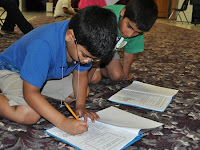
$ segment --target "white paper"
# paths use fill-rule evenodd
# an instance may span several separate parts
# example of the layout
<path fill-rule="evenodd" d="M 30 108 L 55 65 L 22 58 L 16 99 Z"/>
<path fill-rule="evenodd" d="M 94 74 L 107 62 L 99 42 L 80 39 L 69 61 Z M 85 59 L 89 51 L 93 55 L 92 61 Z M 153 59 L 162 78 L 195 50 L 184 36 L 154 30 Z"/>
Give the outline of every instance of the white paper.
<path fill-rule="evenodd" d="M 179 91 L 177 90 L 166 88 L 159 87 L 157 86 L 151 85 L 136 81 L 135 80 L 132 84 L 125 88 L 121 90 L 109 98 L 109 100 L 117 103 L 129 105 L 139 107 L 157 111 L 159 111 L 163 112 L 167 107 L 172 100 L 173 96 Z"/>
<path fill-rule="evenodd" d="M 143 117 L 138 116 L 133 114 L 111 106 L 111 107 L 102 110 L 96 113 L 100 116 L 100 120 L 98 121 L 108 124 L 113 125 L 118 127 L 129 128 L 138 129 L 137 133 L 140 129 L 147 129 L 154 128 L 158 127 L 162 125 L 162 123 L 161 123 L 147 119 Z"/>
<path fill-rule="evenodd" d="M 126 90 L 137 91 L 143 93 L 147 93 L 151 94 L 149 93 L 156 95 L 170 96 L 171 97 L 175 95 L 178 91 L 179 90 L 176 90 L 168 88 L 161 87 L 153 85 L 147 84 L 148 83 L 144 83 L 137 81 L 133 81 L 133 83 L 132 84 L 125 88 L 123 89 Z"/>
<path fill-rule="evenodd" d="M 92 123 L 90 119 L 88 121 L 89 128 L 88 131 L 82 134 L 76 135 L 71 135 L 55 127 L 52 128 L 45 131 L 47 133 L 73 146 L 76 148 L 90 150 L 117 150 L 121 149 L 125 146 L 131 142 L 132 143 L 134 139 L 138 136 L 140 129 L 145 129 L 154 128 L 162 125 L 162 124 L 145 118 L 141 117 L 135 115 L 119 109 L 114 107 L 110 107 L 105 109 L 98 112 L 96 113 L 101 116 L 100 117 L 100 121 L 103 121 L 104 123 L 96 121 L 95 123 Z"/>
<path fill-rule="evenodd" d="M 82 134 L 76 135 L 71 135 L 55 127 L 50 129 L 46 131 L 48 134 L 52 134 L 54 136 L 71 145 L 77 148 L 83 149 L 86 150 L 117 150 L 121 149 L 128 143 L 133 139 L 139 135 L 123 130 L 119 130 L 119 128 L 107 125 L 100 122 L 92 123 L 89 119 L 88 123 L 89 127 L 88 131 Z"/>

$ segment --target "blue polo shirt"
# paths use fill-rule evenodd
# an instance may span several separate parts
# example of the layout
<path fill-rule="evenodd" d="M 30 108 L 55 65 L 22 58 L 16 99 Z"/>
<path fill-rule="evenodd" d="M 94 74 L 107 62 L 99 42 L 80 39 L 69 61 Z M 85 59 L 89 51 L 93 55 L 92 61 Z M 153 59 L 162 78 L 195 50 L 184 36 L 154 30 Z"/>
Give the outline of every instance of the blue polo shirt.
<path fill-rule="evenodd" d="M 0 69 L 6 69 L 11 70 L 16 72 L 20 72 L 21 78 L 31 84 L 39 88 L 41 88 L 46 80 L 55 79 L 60 79 L 65 76 L 69 75 L 74 69 L 78 70 L 78 63 L 68 66 L 67 62 L 66 43 L 65 39 L 66 31 L 70 20 L 66 20 L 61 22 L 44 25 L 33 30 L 19 39 L 19 40 L 6 49 L 4 52 L 0 53 Z M 91 68 L 91 64 L 87 64 L 85 65 L 81 65 L 79 69 L 81 71 L 85 71 Z"/>

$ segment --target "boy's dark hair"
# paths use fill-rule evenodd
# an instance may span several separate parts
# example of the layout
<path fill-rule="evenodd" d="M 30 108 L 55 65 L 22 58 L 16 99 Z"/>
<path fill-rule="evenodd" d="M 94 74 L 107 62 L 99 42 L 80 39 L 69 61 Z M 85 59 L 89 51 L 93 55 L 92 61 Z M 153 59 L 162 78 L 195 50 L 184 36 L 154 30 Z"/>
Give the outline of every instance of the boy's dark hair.
<path fill-rule="evenodd" d="M 154 0 L 129 0 L 129 1 L 125 7 L 126 9 L 124 16 L 125 17 L 129 18 L 132 22 L 136 23 L 138 29 L 144 32 L 149 31 L 151 27 L 152 27 L 156 20 L 158 15 L 158 9 L 156 3 L 155 4 Z"/>
<path fill-rule="evenodd" d="M 94 56 L 101 58 L 107 55 L 112 52 L 114 48 L 117 35 L 117 26 L 116 15 L 108 9 L 102 8 L 98 6 L 89 6 L 79 11 L 70 21 L 69 25 L 69 29 L 73 29 L 77 43 L 84 47 Z"/>

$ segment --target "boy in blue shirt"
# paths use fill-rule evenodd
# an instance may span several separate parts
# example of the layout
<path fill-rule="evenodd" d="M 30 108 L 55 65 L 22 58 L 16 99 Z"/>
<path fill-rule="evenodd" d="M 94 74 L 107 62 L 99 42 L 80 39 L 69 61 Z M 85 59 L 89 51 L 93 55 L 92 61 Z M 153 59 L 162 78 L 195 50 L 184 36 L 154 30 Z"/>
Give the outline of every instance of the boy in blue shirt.
<path fill-rule="evenodd" d="M 91 118 L 93 122 L 98 119 L 98 115 L 95 113 L 90 111 L 85 108 L 86 98 L 86 94 L 88 83 L 88 69 L 92 67 L 92 62 L 109 54 L 112 53 L 114 47 L 117 34 L 117 29 L 116 16 L 109 10 L 96 6 L 92 6 L 84 9 L 79 12 L 70 20 L 45 25 L 35 29 L 21 38 L 0 54 L 0 88 L 2 92 L 0 95 L 0 116 L 19 123 L 30 125 L 35 123 L 42 117 L 43 117 L 62 130 L 71 134 L 79 134 L 88 130 L 87 117 Z M 67 118 L 52 106 L 40 92 L 46 81 L 53 79 L 61 79 L 71 73 L 73 71 L 73 87 L 76 98 L 76 114 L 79 116 L 83 116 L 85 121 L 79 121 L 71 118 Z"/>
<path fill-rule="evenodd" d="M 144 51 L 144 37 L 143 33 L 149 31 L 155 22 L 157 18 L 158 10 L 157 11 L 157 6 L 154 1 L 155 0 L 131 0 L 125 5 L 113 5 L 103 7 L 112 10 L 115 14 L 117 18 L 118 26 L 118 42 L 116 45 L 115 50 L 117 51 L 124 47 L 123 59 L 122 64 L 120 58 L 117 52 L 115 54 L 111 61 L 109 63 L 105 62 L 102 62 L 101 65 L 100 71 L 95 71 L 95 74 L 94 72 L 94 68 L 90 70 L 89 75 L 89 81 L 91 78 L 91 82 L 95 84 L 96 83 L 100 82 L 101 78 L 101 75 L 115 81 L 125 80 L 129 80 L 133 78 L 133 75 L 129 73 L 130 71 L 131 66 L 134 59 L 134 54 L 140 52 Z"/>

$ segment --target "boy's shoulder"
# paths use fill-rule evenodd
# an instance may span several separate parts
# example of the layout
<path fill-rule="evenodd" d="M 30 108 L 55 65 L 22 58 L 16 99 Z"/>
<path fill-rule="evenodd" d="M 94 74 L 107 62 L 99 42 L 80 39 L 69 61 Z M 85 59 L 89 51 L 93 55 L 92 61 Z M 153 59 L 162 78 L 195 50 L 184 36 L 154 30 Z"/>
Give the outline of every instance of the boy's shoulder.
<path fill-rule="evenodd" d="M 108 5 L 103 8 L 105 8 L 110 10 L 116 15 L 117 19 L 118 22 L 119 20 L 121 10 L 126 6 L 124 5 Z"/>
<path fill-rule="evenodd" d="M 108 5 L 103 8 L 105 8 L 113 10 L 120 10 L 120 11 L 126 6 L 124 5 Z"/>

